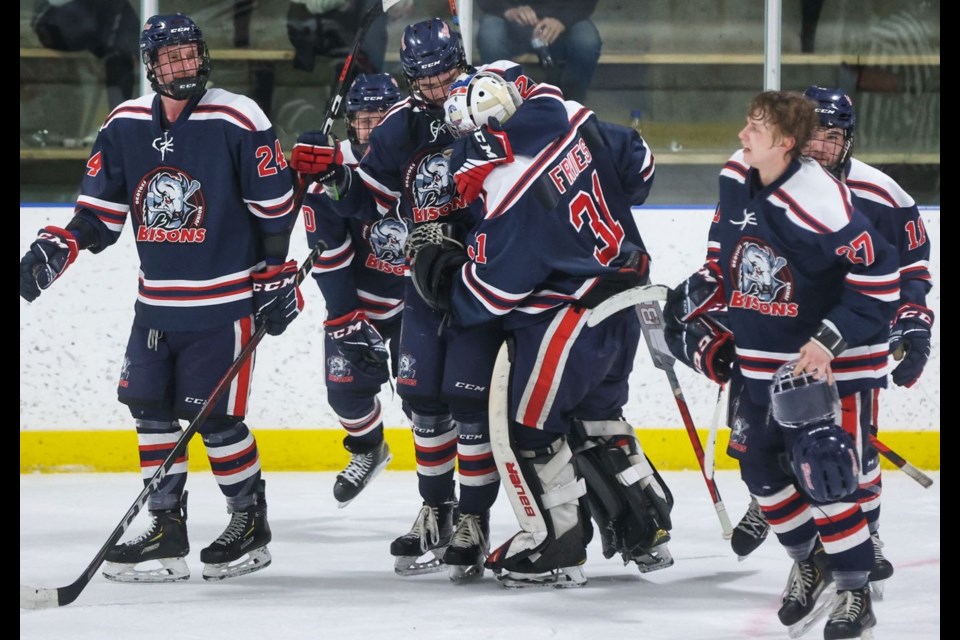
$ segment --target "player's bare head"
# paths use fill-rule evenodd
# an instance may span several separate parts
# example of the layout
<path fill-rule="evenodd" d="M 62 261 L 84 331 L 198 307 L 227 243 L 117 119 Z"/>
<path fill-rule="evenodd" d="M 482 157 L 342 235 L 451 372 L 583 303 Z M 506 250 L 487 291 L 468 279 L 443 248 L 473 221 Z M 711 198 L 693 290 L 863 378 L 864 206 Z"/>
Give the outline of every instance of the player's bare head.
<path fill-rule="evenodd" d="M 811 102 L 798 92 L 765 91 L 757 95 L 751 102 L 748 113 L 748 119 L 760 121 L 772 129 L 774 143 L 793 141 L 789 153 L 792 158 L 799 158 L 818 123 L 817 117 Z"/>
<path fill-rule="evenodd" d="M 450 88 L 448 96 L 444 104 L 444 115 L 447 128 L 456 137 L 464 136 L 489 123 L 494 119 L 500 124 L 505 123 L 523 102 L 516 85 L 497 74 L 489 72 L 462 73 Z"/>
<path fill-rule="evenodd" d="M 842 89 L 811 86 L 803 94 L 814 103 L 814 108 L 819 121 L 810 141 L 804 150 L 804 154 L 812 158 L 839 178 L 852 154 L 854 142 L 854 133 L 856 125 L 856 118 L 852 101 Z"/>
<path fill-rule="evenodd" d="M 400 60 L 404 75 L 407 80 L 411 95 L 414 99 L 428 106 L 438 108 L 442 106 L 450 86 L 461 72 L 467 69 L 463 47 L 460 37 L 446 22 L 439 18 L 434 18 L 409 25 L 405 28 L 401 41 Z"/>
<path fill-rule="evenodd" d="M 352 83 L 346 95 L 347 130 L 349 138 L 353 144 L 362 146 L 368 143 L 371 131 L 380 121 L 391 106 L 400 100 L 400 91 L 396 81 L 388 73 L 380 74 L 360 74 Z"/>
<path fill-rule="evenodd" d="M 152 87 L 158 93 L 180 101 L 203 93 L 210 73 L 210 58 L 201 30 L 190 18 L 182 14 L 155 15 L 148 19 L 141 33 L 140 42 L 141 58 L 147 70 L 147 75 Z"/>

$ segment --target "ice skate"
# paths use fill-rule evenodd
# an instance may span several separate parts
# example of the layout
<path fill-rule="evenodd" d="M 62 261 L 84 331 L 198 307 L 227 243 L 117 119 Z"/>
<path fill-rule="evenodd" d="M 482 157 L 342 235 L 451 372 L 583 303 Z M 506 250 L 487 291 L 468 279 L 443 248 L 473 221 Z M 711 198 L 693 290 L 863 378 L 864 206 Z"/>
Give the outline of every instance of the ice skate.
<path fill-rule="evenodd" d="M 181 499 L 181 506 L 175 509 L 150 511 L 151 523 L 145 532 L 131 540 L 111 547 L 106 554 L 103 574 L 107 579 L 118 582 L 144 582 L 151 583 L 180 581 L 188 579 L 190 575 L 189 569 L 184 559 L 189 553 L 189 544 L 186 523 L 186 491 Z"/>
<path fill-rule="evenodd" d="M 828 612 L 833 603 L 833 598 L 828 596 L 820 597 L 826 587 L 834 581 L 827 565 L 828 559 L 819 540 L 812 553 L 806 560 L 794 563 L 790 573 L 778 616 L 782 624 L 788 626 L 790 638 L 797 638 L 805 633 Z"/>
<path fill-rule="evenodd" d="M 668 568 L 674 565 L 674 560 L 667 544 L 670 540 L 670 535 L 665 529 L 658 529 L 654 537 L 654 545 L 647 551 L 625 559 L 625 565 L 631 560 L 636 563 L 640 573 L 648 573 Z"/>
<path fill-rule="evenodd" d="M 392 458 L 388 444 L 384 439 L 378 444 L 368 448 L 345 444 L 345 446 L 352 454 L 351 459 L 344 471 L 337 475 L 333 490 L 334 497 L 339 503 L 339 508 L 344 508 L 385 468 Z"/>
<path fill-rule="evenodd" d="M 489 510 L 481 514 L 461 514 L 455 531 L 443 557 L 442 562 L 448 566 L 450 580 L 457 584 L 478 580 L 484 575 L 484 562 L 489 551 Z"/>
<path fill-rule="evenodd" d="M 869 585 L 859 589 L 838 591 L 836 597 L 834 605 L 824 629 L 824 640 L 867 640 L 873 637 L 873 628 L 876 624 L 876 619 L 873 612 Z"/>
<path fill-rule="evenodd" d="M 452 501 L 447 501 L 438 506 L 431 506 L 424 503 L 410 531 L 391 542 L 390 553 L 396 558 L 394 568 L 397 575 L 410 576 L 437 572 L 443 570 L 443 557 L 450 542 L 453 530 L 453 513 L 456 503 Z"/>
<path fill-rule="evenodd" d="M 240 576 L 260 570 L 270 565 L 272 558 L 266 546 L 272 539 L 271 531 L 267 519 L 267 507 L 264 490 L 265 483 L 261 480 L 255 504 L 245 510 L 232 512 L 230 521 L 221 535 L 212 543 L 201 551 L 201 560 L 205 565 L 202 578 L 209 581 L 221 580 Z"/>
<path fill-rule="evenodd" d="M 763 514 L 756 498 L 752 497 L 747 511 L 733 530 L 731 541 L 731 546 L 741 562 L 761 545 L 769 534 L 770 526 Z"/>
<path fill-rule="evenodd" d="M 885 583 L 894 573 L 893 565 L 885 558 L 882 551 L 884 544 L 880 539 L 878 533 L 873 533 L 871 537 L 874 547 L 874 564 L 869 575 L 869 583 L 874 598 L 878 600 L 882 600 L 884 595 Z"/>

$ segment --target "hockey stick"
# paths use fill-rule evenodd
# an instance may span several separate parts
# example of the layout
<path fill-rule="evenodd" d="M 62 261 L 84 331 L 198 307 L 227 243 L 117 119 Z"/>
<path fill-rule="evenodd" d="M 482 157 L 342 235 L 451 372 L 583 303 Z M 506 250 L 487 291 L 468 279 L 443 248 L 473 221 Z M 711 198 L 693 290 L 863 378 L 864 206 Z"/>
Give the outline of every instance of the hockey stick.
<path fill-rule="evenodd" d="M 720 522 L 724 539 L 732 538 L 733 528 L 712 475 L 708 475 L 705 466 L 705 455 L 674 368 L 674 358 L 670 353 L 665 341 L 663 315 L 658 301 L 653 300 L 637 304 L 636 312 L 640 320 L 643 334 L 655 367 L 665 372 L 703 476 Z"/>
<path fill-rule="evenodd" d="M 264 324 L 259 327 L 217 384 L 195 417 L 185 429 L 172 449 L 82 574 L 71 585 L 55 588 L 45 588 L 20 585 L 20 608 L 33 609 L 50 608 L 68 605 L 76 599 L 96 574 L 110 548 L 115 545 L 158 487 L 160 483 L 184 452 L 190 440 L 211 415 L 221 397 L 227 392 L 231 383 L 245 365 L 267 332 Z M 322 240 L 317 242 L 295 275 L 298 286 L 311 271 L 314 260 L 327 248 Z"/>
<path fill-rule="evenodd" d="M 596 326 L 615 313 L 624 309 L 635 306 L 643 302 L 656 301 L 666 301 L 669 288 L 664 285 L 644 285 L 625 290 L 608 298 L 589 311 L 587 322 L 588 327 Z"/>
<path fill-rule="evenodd" d="M 922 472 L 915 467 L 877 438 L 874 434 L 870 434 L 870 443 L 886 458 L 905 473 L 916 481 L 925 488 L 929 488 L 933 483 L 933 479 Z"/>
<path fill-rule="evenodd" d="M 726 406 L 725 397 L 726 386 L 722 384 L 719 386 L 717 399 L 705 448 L 704 472 L 711 480 L 714 476 L 715 464 L 715 448 L 717 435 L 722 414 Z"/>

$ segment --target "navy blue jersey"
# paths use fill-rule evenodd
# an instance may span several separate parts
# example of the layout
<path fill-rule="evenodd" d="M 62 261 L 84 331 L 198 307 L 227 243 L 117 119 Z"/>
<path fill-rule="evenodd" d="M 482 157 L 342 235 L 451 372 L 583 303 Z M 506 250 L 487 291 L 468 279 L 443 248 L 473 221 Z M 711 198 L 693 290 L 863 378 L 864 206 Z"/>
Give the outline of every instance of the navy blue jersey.
<path fill-rule="evenodd" d="M 96 227 L 100 240 L 91 249 L 97 252 L 116 242 L 129 216 L 140 259 L 139 292 L 136 304 L 135 324 L 162 330 L 200 330 L 227 324 L 253 313 L 250 273 L 265 266 L 264 237 L 288 235 L 293 223 L 292 177 L 269 120 L 251 99 L 215 88 L 191 100 L 176 121 L 166 129 L 162 126 L 160 97 L 153 93 L 121 104 L 110 114 L 100 130 L 89 160 L 77 202 L 77 214 Z M 271 256 L 271 262 L 282 263 L 283 256 Z"/>
<path fill-rule="evenodd" d="M 655 166 L 652 154 L 640 136 L 630 128 L 599 122 L 590 110 L 575 102 L 562 100 L 557 94 L 528 97 L 504 126 L 513 148 L 514 162 L 497 166 L 485 180 L 481 203 L 482 219 L 468 236 L 470 260 L 455 278 L 452 299 L 454 315 L 461 324 L 474 325 L 505 315 L 505 326 L 511 328 L 537 321 L 586 295 L 603 275 L 616 272 L 629 254 L 646 252 L 630 208 L 645 201 L 652 184 Z"/>
<path fill-rule="evenodd" d="M 337 318 L 357 309 L 363 309 L 371 320 L 384 321 L 399 315 L 403 307 L 404 277 L 407 269 L 403 253 L 407 232 L 406 224 L 394 216 L 381 217 L 371 202 L 351 217 L 339 216 L 321 186 L 314 182 L 305 198 L 302 210 L 309 245 L 313 247 L 321 238 L 328 246 L 314 262 L 312 273 L 324 297 L 328 318 Z M 354 150 L 348 141 L 340 141 L 340 147 L 347 166 L 355 167 L 358 161 Z"/>
<path fill-rule="evenodd" d="M 755 171 L 746 164 L 740 150 L 724 165 L 720 175 L 720 202 L 709 233 L 708 260 L 715 262 L 721 279 L 728 308 L 727 324 L 735 336 L 738 363 L 754 401 L 768 403 L 769 382 L 776 369 L 795 355 L 826 321 L 846 340 L 848 347 L 831 364 L 842 397 L 863 389 L 885 386 L 889 326 L 899 298 L 898 256 L 894 248 L 853 205 L 849 190 L 812 160 L 792 161 L 782 176 L 762 189 Z"/>
<path fill-rule="evenodd" d="M 856 159 L 851 159 L 845 172 L 845 183 L 851 192 L 854 206 L 864 214 L 884 237 L 896 248 L 899 256 L 900 280 L 900 305 L 911 304 L 926 307 L 926 296 L 932 286 L 929 269 L 930 245 L 922 220 L 915 202 L 894 180 L 881 171 Z"/>

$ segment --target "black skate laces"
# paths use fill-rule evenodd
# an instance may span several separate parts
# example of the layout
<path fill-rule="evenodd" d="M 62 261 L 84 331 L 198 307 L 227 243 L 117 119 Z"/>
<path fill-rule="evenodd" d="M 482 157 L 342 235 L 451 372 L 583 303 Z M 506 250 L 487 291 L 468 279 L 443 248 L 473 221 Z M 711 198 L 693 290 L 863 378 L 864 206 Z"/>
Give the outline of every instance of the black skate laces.
<path fill-rule="evenodd" d="M 865 606 L 865 601 L 860 591 L 839 591 L 837 595 L 838 598 L 830 615 L 829 620 L 835 622 L 853 622 L 859 618 Z"/>
<path fill-rule="evenodd" d="M 759 538 L 765 536 L 769 526 L 768 522 L 764 517 L 757 501 L 752 499 L 748 510 L 738 524 L 736 528 L 754 538 Z"/>

